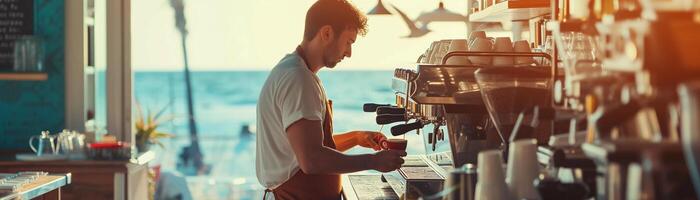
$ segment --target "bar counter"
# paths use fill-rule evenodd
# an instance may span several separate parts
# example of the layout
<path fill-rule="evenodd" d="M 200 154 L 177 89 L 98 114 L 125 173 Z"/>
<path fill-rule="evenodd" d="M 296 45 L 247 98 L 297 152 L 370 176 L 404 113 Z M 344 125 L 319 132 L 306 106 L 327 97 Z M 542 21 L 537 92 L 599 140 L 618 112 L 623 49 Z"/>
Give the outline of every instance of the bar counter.
<path fill-rule="evenodd" d="M 22 171 L 43 171 L 51 173 L 72 173 L 71 183 L 73 183 L 64 188 L 61 195 L 63 199 L 146 199 L 148 184 L 147 178 L 148 167 L 147 163 L 156 157 L 153 152 L 145 152 L 130 160 L 119 161 L 93 160 L 68 160 L 46 161 L 19 161 L 11 157 L 0 157 L 0 173 L 14 173 Z"/>

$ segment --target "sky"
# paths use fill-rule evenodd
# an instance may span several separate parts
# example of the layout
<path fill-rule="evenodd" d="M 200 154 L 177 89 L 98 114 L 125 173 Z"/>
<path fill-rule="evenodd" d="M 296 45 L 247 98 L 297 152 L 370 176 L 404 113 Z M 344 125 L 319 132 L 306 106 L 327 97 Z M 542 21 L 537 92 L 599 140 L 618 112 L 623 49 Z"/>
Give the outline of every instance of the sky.
<path fill-rule="evenodd" d="M 187 41 L 190 67 L 194 70 L 269 70 L 286 54 L 292 52 L 302 39 L 306 11 L 316 0 L 184 0 L 189 33 Z M 365 37 L 359 37 L 353 47 L 353 56 L 338 64 L 334 70 L 389 70 L 412 63 L 436 40 L 466 38 L 466 27 L 464 23 L 456 22 L 444 22 L 432 23 L 428 26 L 433 32 L 419 38 L 402 38 L 410 32 L 397 13 L 387 16 L 368 16 L 369 31 Z M 145 71 L 177 71 L 183 68 L 181 37 L 174 24 L 174 13 L 167 0 L 132 1 L 132 63 L 134 70 Z M 437 8 L 439 0 L 384 0 L 385 5 L 393 4 L 414 20 L 421 12 L 428 12 Z M 466 0 L 443 0 L 447 9 L 465 15 L 467 9 Z M 354 0 L 353 2 L 362 12 L 367 12 L 377 4 L 377 0 Z"/>

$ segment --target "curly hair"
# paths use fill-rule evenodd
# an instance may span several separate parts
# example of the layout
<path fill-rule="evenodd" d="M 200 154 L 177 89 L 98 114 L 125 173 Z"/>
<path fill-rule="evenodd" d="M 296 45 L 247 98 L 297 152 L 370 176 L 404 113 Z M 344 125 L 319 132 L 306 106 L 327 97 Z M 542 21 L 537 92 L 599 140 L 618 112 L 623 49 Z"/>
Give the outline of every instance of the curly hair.
<path fill-rule="evenodd" d="M 344 30 L 348 29 L 351 30 L 357 30 L 358 34 L 364 36 L 367 32 L 367 17 L 353 5 L 346 0 L 317 0 L 309 9 L 306 15 L 304 35 L 304 40 L 311 41 L 323 26 L 330 25 L 337 36 Z"/>

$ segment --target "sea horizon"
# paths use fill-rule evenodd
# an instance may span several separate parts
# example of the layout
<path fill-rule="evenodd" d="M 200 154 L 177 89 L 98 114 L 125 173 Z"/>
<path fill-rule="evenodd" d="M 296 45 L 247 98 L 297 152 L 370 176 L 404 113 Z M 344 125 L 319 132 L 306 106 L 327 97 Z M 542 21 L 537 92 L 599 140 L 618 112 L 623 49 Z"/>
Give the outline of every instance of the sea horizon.
<path fill-rule="evenodd" d="M 240 69 L 213 69 L 215 68 L 207 69 L 194 69 L 190 68 L 190 72 L 265 72 L 273 69 L 246 68 Z M 319 72 L 363 72 L 361 71 L 372 72 L 393 71 L 393 69 L 380 69 L 358 68 L 348 68 L 350 69 L 342 68 L 336 68 L 332 69 L 324 68 Z M 143 69 L 133 68 L 133 72 L 137 73 L 138 72 L 184 72 L 184 66 L 183 68 L 173 69 Z"/>

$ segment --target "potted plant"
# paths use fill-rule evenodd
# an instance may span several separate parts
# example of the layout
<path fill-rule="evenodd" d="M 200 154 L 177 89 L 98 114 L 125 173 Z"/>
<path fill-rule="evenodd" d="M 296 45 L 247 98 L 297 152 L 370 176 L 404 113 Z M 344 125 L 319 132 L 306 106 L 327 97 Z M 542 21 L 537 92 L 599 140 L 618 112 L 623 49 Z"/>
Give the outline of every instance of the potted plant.
<path fill-rule="evenodd" d="M 137 115 L 135 123 L 136 135 L 136 146 L 139 152 L 145 152 L 150 149 L 150 145 L 155 144 L 159 145 L 161 148 L 165 148 L 159 140 L 163 138 L 171 138 L 175 135 L 159 131 L 158 129 L 161 123 L 173 120 L 173 117 L 167 117 L 164 119 L 160 119 L 167 106 L 162 109 L 154 115 L 151 115 L 149 110 L 144 117 L 141 107 L 137 101 L 136 105 L 137 111 Z"/>

